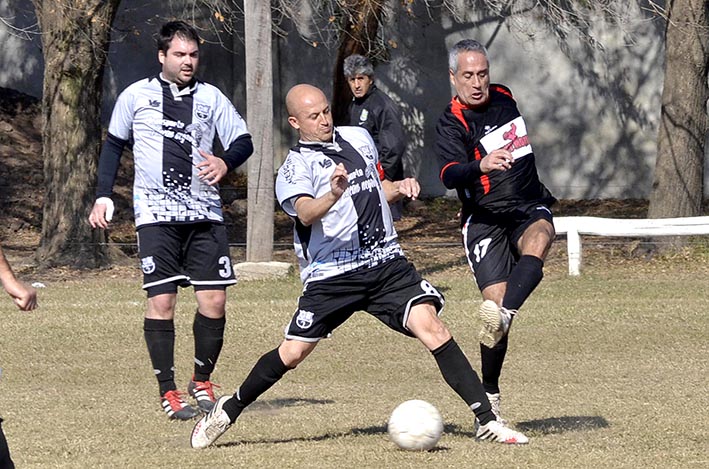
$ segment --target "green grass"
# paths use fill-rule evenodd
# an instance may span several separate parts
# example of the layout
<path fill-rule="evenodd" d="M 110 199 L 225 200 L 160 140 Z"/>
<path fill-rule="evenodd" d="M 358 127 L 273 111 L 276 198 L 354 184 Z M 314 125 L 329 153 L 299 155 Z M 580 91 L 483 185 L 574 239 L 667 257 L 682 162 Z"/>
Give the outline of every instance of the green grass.
<path fill-rule="evenodd" d="M 433 359 L 418 342 L 393 333 L 365 314 L 356 314 L 295 371 L 289 373 L 245 413 L 212 449 L 194 452 L 187 441 L 194 422 L 170 422 L 160 409 L 155 384 L 142 335 L 143 296 L 138 279 L 123 275 L 50 282 L 40 292 L 40 309 L 33 313 L 19 313 L 7 297 L 0 305 L 0 367 L 0 413 L 13 457 L 19 468 L 72 467 L 252 467 L 399 468 L 486 467 L 649 467 L 678 468 L 707 467 L 708 413 L 709 299 L 706 262 L 625 263 L 619 266 L 588 264 L 580 278 L 568 278 L 564 262 L 551 262 L 545 280 L 523 308 L 514 326 L 503 381 L 503 414 L 531 438 L 526 447 L 507 447 L 473 440 L 472 414 L 442 380 Z M 226 344 L 213 379 L 222 385 L 222 392 L 231 394 L 260 355 L 278 345 L 301 288 L 296 277 L 285 280 L 241 283 L 230 291 Z M 476 369 L 480 369 L 475 314 L 480 299 L 468 273 L 458 265 L 444 270 L 437 264 L 426 277 L 444 291 L 448 302 L 443 317 Z M 387 415 L 401 402 L 414 397 L 436 404 L 446 423 L 444 436 L 434 450 L 423 454 L 398 451 L 385 434 Z M 191 371 L 191 322 L 195 306 L 190 291 L 181 292 L 177 316 L 177 377 L 185 387 Z"/>

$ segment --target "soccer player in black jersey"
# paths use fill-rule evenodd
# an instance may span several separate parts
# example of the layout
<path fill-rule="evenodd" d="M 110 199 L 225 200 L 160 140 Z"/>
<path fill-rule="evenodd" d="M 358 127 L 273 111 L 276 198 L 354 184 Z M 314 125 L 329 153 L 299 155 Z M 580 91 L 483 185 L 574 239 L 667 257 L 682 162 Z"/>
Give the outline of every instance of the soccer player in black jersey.
<path fill-rule="evenodd" d="M 245 162 L 254 149 L 244 121 L 227 97 L 215 87 L 196 78 L 200 39 L 194 28 L 180 20 L 164 24 L 159 32 L 157 57 L 162 66 L 160 73 L 132 84 L 121 93 L 116 102 L 99 160 L 97 198 L 89 218 L 93 228 L 107 228 L 114 205 L 110 198 L 123 148 L 132 141 L 135 176 L 133 190 L 134 211 L 141 264 L 148 303 L 144 321 L 144 336 L 159 388 L 162 408 L 172 419 L 192 419 L 199 412 L 185 401 L 175 382 L 174 355 L 175 331 L 174 318 L 178 286 L 193 286 L 198 305 L 193 324 L 195 350 L 193 375 L 186 388 L 201 410 L 208 411 L 215 403 L 214 386 L 210 379 L 224 342 L 226 287 L 236 283 L 231 263 L 218 183 L 229 172 Z M 211 153 L 215 136 L 219 137 L 225 152 L 219 158 Z"/>
<path fill-rule="evenodd" d="M 310 355 L 319 342 L 359 310 L 366 311 L 391 329 L 419 340 L 433 355 L 445 380 L 473 412 L 481 424 L 477 438 L 509 444 L 522 444 L 528 441 L 524 435 L 507 427 L 496 419 L 477 375 L 439 316 L 445 300 L 438 290 L 420 276 L 401 251 L 387 202 L 419 195 L 419 184 L 412 178 L 396 181 L 380 180 L 381 169 L 374 142 L 367 131 L 358 127 L 333 127 L 329 104 L 323 92 L 310 85 L 297 85 L 288 92 L 286 99 L 290 125 L 299 132 L 299 143 L 289 153 L 278 174 L 276 192 L 281 206 L 294 220 L 294 245 L 301 267 L 301 277 L 305 285 L 295 313 L 286 330 L 285 338 L 280 345 L 262 356 L 233 396 L 221 396 L 212 410 L 195 425 L 191 437 L 192 448 L 207 448 L 234 423 L 243 410 Z"/>
<path fill-rule="evenodd" d="M 0 283 L 5 291 L 13 300 L 19 309 L 23 311 L 29 311 L 34 310 L 37 306 L 37 294 L 35 288 L 22 282 L 17 279 L 10 265 L 4 255 L 2 248 L 0 248 Z M 2 418 L 0 418 L 0 468 L 5 469 L 10 469 L 14 468 L 14 464 L 11 458 L 6 439 L 2 429 Z"/>
<path fill-rule="evenodd" d="M 456 190 L 462 204 L 461 223 L 463 242 L 468 261 L 484 300 L 479 311 L 483 324 L 480 335 L 483 384 L 493 408 L 500 419 L 500 396 L 499 379 L 508 344 L 508 333 L 513 317 L 543 278 L 543 263 L 555 235 L 550 207 L 556 200 L 538 178 L 533 151 L 528 137 L 526 124 L 509 89 L 490 82 L 490 65 L 485 47 L 477 41 L 464 39 L 449 49 L 449 76 L 456 93 L 437 124 L 436 150 L 440 165 L 440 178 L 447 188 Z"/>

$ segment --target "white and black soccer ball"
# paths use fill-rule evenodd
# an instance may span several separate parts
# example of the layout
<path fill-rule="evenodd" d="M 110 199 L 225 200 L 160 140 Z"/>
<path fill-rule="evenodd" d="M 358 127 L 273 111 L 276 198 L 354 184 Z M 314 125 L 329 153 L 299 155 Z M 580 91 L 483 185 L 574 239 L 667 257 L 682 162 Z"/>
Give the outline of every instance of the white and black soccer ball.
<path fill-rule="evenodd" d="M 409 400 L 402 403 L 393 410 L 388 422 L 388 434 L 398 447 L 405 450 L 416 451 L 426 451 L 432 449 L 437 443 L 443 434 L 443 419 L 434 405 L 422 400 Z"/>

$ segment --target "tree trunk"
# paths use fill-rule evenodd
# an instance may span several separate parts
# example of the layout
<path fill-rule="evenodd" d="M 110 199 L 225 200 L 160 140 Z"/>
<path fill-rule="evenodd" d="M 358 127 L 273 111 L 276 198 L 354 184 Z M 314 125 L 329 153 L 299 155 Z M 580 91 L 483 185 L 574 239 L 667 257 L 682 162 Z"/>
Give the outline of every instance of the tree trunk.
<path fill-rule="evenodd" d="M 373 51 L 377 51 L 377 37 L 384 8 L 384 1 L 360 0 L 347 0 L 343 2 L 343 11 L 340 41 L 338 48 L 333 80 L 333 89 L 332 108 L 334 123 L 338 125 L 348 124 L 348 120 L 346 113 L 352 95 L 347 81 L 343 74 L 343 63 L 345 58 L 353 54 L 359 54 L 371 57 Z"/>
<path fill-rule="evenodd" d="M 658 138 L 658 151 L 653 185 L 649 203 L 648 217 L 655 218 L 696 216 L 701 214 L 703 194 L 703 169 L 705 136 L 707 132 L 707 120 L 706 107 L 709 94 L 707 88 L 707 63 L 709 56 L 709 7 L 705 0 L 675 0 L 668 3 L 665 49 L 665 78 L 662 99 L 661 119 Z"/>
<path fill-rule="evenodd" d="M 95 242 L 87 218 L 94 200 L 94 184 L 101 137 L 100 108 L 103 74 L 111 26 L 120 0 L 33 0 L 42 35 L 42 43 L 45 69 L 44 73 L 42 106 L 43 122 L 43 152 L 45 193 L 41 240 L 37 255 L 41 267 L 57 266 L 92 267 L 107 262 L 107 246 Z"/>
<path fill-rule="evenodd" d="M 274 211 L 273 113 L 272 39 L 271 26 L 271 3 L 258 0 L 244 0 L 245 22 L 245 43 L 247 106 L 247 123 L 253 138 L 254 154 L 248 161 L 248 203 L 247 226 L 247 246 L 246 255 L 247 261 L 254 262 L 271 261 L 273 252 Z"/>

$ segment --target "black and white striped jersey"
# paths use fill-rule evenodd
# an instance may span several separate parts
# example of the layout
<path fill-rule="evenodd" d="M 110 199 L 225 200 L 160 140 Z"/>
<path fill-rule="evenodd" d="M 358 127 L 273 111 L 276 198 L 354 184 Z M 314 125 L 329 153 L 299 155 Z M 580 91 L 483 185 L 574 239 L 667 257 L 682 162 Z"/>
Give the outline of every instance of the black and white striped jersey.
<path fill-rule="evenodd" d="M 141 80 L 129 86 L 119 95 L 111 117 L 108 133 L 126 141 L 132 138 L 135 172 L 133 193 L 136 226 L 166 222 L 173 223 L 204 221 L 222 222 L 223 218 L 218 185 L 211 186 L 199 180 L 195 165 L 204 160 L 197 149 L 213 154 L 213 140 L 218 136 L 225 151 L 240 136 L 248 135 L 246 124 L 227 97 L 212 85 L 199 81 L 181 90 L 174 84 L 157 76 Z"/>
<path fill-rule="evenodd" d="M 291 150 L 278 172 L 276 187 L 277 198 L 284 211 L 294 219 L 294 246 L 299 261 L 303 283 L 320 280 L 357 269 L 376 266 L 389 260 L 403 255 L 393 223 L 390 210 L 382 187 L 377 168 L 378 157 L 376 148 L 371 136 L 366 130 L 358 127 L 337 127 L 334 132 L 333 142 L 324 143 L 301 142 Z M 331 190 L 330 179 L 336 167 L 341 162 L 348 173 L 349 188 L 323 218 L 306 227 L 298 220 L 294 205 L 299 196 L 320 197 Z"/>

